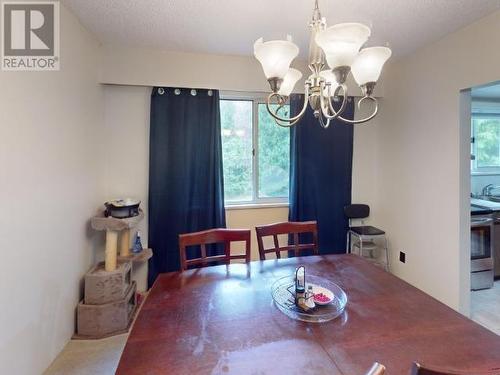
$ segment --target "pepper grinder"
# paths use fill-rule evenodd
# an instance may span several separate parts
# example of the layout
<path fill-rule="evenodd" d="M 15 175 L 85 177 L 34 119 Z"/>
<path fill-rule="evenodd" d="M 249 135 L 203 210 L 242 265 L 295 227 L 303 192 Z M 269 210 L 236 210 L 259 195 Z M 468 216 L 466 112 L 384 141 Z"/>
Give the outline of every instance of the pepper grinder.
<path fill-rule="evenodd" d="M 295 303 L 297 307 L 306 312 L 312 310 L 315 306 L 312 296 L 308 296 L 306 292 L 305 271 L 305 266 L 301 266 L 296 269 L 295 280 Z"/>

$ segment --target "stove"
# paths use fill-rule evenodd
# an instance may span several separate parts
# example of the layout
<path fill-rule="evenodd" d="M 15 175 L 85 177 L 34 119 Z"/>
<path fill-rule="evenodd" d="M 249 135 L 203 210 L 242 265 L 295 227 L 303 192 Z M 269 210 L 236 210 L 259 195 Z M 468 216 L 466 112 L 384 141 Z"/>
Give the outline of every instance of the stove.
<path fill-rule="evenodd" d="M 493 241 L 493 228 L 494 220 L 492 216 L 493 211 L 485 207 L 477 205 L 471 204 L 471 290 L 485 289 L 493 287 L 494 278 Z"/>

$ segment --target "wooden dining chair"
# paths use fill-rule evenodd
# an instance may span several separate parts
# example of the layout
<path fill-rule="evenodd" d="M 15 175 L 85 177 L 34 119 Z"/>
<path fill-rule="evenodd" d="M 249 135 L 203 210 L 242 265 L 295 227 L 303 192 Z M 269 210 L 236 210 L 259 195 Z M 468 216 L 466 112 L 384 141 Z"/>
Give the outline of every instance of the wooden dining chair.
<path fill-rule="evenodd" d="M 240 229 L 229 229 L 217 228 L 193 233 L 181 234 L 179 236 L 180 262 L 182 271 L 186 270 L 191 266 L 207 266 L 209 263 L 220 262 L 224 264 L 229 264 L 231 260 L 244 259 L 246 263 L 250 262 L 250 245 L 251 231 Z M 207 250 L 206 245 L 219 243 L 224 244 L 224 254 L 219 255 L 207 256 Z M 231 254 L 231 242 L 245 242 L 245 254 Z M 187 259 L 186 248 L 189 246 L 200 246 L 200 257 Z"/>
<path fill-rule="evenodd" d="M 471 370 L 467 371 L 443 369 L 444 368 L 430 367 L 424 366 L 416 362 L 413 362 L 411 370 L 411 375 L 500 375 L 500 365 L 497 369 L 481 370 Z"/>
<path fill-rule="evenodd" d="M 311 249 L 316 256 L 318 253 L 318 238 L 317 221 L 308 221 L 306 222 L 284 222 L 255 227 L 257 236 L 260 259 L 265 261 L 267 253 L 275 253 L 276 258 L 281 258 L 281 252 L 286 251 L 293 251 L 295 256 L 299 256 L 302 251 Z M 278 236 L 283 234 L 292 235 L 293 244 L 284 246 L 279 246 Z M 308 233 L 312 235 L 312 242 L 310 243 L 300 244 L 300 240 L 299 235 Z M 272 236 L 274 246 L 267 249 L 264 246 L 263 237 Z"/>

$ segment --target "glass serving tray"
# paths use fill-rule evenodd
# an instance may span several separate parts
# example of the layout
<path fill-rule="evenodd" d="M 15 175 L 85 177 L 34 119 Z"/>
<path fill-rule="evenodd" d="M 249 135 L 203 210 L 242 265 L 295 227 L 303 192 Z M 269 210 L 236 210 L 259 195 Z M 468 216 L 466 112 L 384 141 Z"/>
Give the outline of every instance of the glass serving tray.
<path fill-rule="evenodd" d="M 336 284 L 326 279 L 312 275 L 306 275 L 306 291 L 309 284 L 314 284 L 328 289 L 333 293 L 334 297 L 332 302 L 326 305 L 320 306 L 317 305 L 312 311 L 308 312 L 303 311 L 295 305 L 295 295 L 294 297 L 295 283 L 294 276 L 289 276 L 283 277 L 275 281 L 271 288 L 272 297 L 277 308 L 286 315 L 293 319 L 307 322 L 320 323 L 327 322 L 341 315 L 345 308 L 348 300 L 345 292 Z"/>

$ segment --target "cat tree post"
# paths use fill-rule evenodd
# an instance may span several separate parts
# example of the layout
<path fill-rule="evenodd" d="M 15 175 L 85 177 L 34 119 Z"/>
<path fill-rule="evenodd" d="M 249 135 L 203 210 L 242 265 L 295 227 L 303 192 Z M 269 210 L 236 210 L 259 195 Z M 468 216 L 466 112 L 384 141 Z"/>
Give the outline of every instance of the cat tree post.
<path fill-rule="evenodd" d="M 105 270 L 109 272 L 116 270 L 117 258 L 117 250 L 118 232 L 113 230 L 108 229 L 106 232 L 105 255 Z"/>
<path fill-rule="evenodd" d="M 129 256 L 130 254 L 130 229 L 124 229 L 121 234 L 120 251 L 120 256 L 125 257 Z"/>

